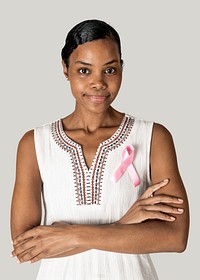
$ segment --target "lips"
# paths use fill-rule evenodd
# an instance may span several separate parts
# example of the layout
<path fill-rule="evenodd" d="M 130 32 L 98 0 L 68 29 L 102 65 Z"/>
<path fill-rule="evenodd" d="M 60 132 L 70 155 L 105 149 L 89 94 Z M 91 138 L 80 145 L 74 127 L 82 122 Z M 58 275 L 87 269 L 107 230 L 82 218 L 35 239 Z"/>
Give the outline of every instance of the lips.
<path fill-rule="evenodd" d="M 92 102 L 98 104 L 103 103 L 108 99 L 110 95 L 105 96 L 103 95 L 84 95 Z"/>

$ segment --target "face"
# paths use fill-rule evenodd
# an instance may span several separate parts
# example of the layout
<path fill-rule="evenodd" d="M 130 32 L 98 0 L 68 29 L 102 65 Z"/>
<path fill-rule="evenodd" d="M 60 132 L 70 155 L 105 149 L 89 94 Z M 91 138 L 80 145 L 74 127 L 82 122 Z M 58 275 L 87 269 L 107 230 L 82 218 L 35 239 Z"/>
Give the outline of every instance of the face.
<path fill-rule="evenodd" d="M 120 60 L 120 56 L 117 44 L 112 39 L 100 39 L 80 45 L 70 54 L 68 69 L 63 62 L 64 73 L 70 82 L 72 93 L 76 100 L 76 108 L 98 113 L 104 112 L 110 105 L 117 96 L 121 84 L 122 74 L 122 68 Z"/>

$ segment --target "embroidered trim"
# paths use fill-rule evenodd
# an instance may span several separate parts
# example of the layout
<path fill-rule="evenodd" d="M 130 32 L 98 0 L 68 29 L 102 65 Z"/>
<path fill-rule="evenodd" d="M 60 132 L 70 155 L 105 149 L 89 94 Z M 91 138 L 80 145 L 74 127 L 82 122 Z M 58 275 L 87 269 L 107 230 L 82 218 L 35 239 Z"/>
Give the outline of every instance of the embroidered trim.
<path fill-rule="evenodd" d="M 134 118 L 129 116 L 125 115 L 123 119 L 121 124 L 115 133 L 108 139 L 100 143 L 91 166 L 90 169 L 87 168 L 83 154 L 82 147 L 67 136 L 63 129 L 61 119 L 51 124 L 51 130 L 52 136 L 54 140 L 59 147 L 70 155 L 70 159 L 73 172 L 74 188 L 75 189 L 76 203 L 78 205 L 88 205 L 95 204 L 100 205 L 102 196 L 103 177 L 105 169 L 108 153 L 122 145 L 129 135 L 134 124 Z"/>

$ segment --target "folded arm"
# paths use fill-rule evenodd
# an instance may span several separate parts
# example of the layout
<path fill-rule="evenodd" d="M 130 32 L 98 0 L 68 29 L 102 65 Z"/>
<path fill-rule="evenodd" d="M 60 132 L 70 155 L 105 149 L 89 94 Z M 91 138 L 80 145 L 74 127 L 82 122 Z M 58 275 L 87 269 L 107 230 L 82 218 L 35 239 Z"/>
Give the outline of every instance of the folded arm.
<path fill-rule="evenodd" d="M 143 195 L 129 210 L 120 220 L 115 223 L 106 225 L 72 225 L 60 223 L 56 223 L 50 226 L 39 226 L 41 217 L 40 195 L 41 181 L 37 164 L 31 132 L 22 142 L 22 147 L 32 147 L 32 158 L 27 159 L 26 148 L 22 149 L 25 156 L 21 155 L 19 146 L 19 168 L 18 173 L 22 172 L 26 161 L 30 162 L 30 173 L 29 178 L 25 181 L 16 180 L 16 192 L 14 192 L 12 207 L 12 235 L 14 239 L 14 248 L 13 255 L 18 257 L 21 262 L 30 260 L 34 262 L 44 258 L 58 257 L 67 256 L 93 249 L 125 253 L 141 253 L 164 252 L 170 251 L 175 252 L 181 252 L 185 250 L 187 242 L 189 225 L 189 212 L 186 192 L 178 170 L 176 155 L 172 138 L 169 132 L 162 126 L 156 124 L 154 126 L 151 151 L 151 177 L 153 186 L 146 191 Z M 27 214 L 28 205 L 22 203 L 23 198 L 22 191 L 27 193 L 26 197 L 28 201 L 32 200 L 31 209 Z M 20 217 L 16 218 L 16 205 L 23 204 L 20 213 Z M 155 183 L 160 182 L 165 178 L 169 178 L 169 182 Z M 177 199 L 182 197 L 183 201 Z M 35 192 L 32 190 L 34 185 Z M 34 163 L 33 157 L 35 157 L 35 163 Z M 154 196 L 150 197 L 153 192 Z"/>

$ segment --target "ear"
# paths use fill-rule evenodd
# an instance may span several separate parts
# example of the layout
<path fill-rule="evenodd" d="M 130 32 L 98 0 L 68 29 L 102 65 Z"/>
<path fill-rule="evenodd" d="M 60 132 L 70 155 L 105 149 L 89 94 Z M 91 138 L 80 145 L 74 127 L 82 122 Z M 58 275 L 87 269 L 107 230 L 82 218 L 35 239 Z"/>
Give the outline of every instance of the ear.
<path fill-rule="evenodd" d="M 67 79 L 68 81 L 68 70 L 64 61 L 63 60 L 61 61 L 63 68 L 63 72 L 65 76 Z"/>

